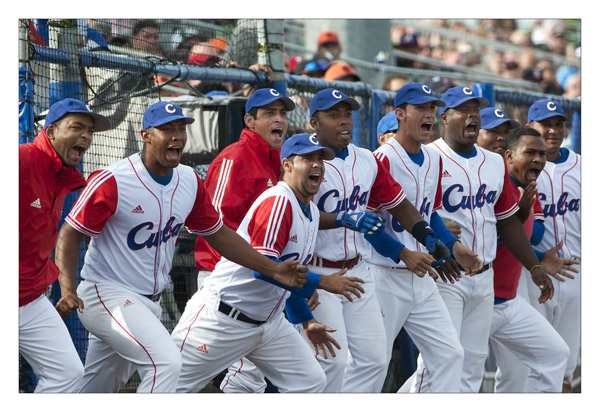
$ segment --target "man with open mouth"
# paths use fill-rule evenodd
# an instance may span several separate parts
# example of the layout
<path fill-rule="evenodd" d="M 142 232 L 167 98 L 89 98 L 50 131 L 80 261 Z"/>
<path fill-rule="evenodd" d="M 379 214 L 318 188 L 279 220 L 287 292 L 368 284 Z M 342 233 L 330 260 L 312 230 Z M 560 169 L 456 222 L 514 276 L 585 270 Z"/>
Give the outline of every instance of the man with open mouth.
<path fill-rule="evenodd" d="M 509 251 L 503 241 L 499 238 L 496 256 L 493 263 L 494 275 L 494 308 L 490 333 L 491 341 L 498 367 L 496 377 L 495 392 L 561 392 L 563 378 L 569 354 L 569 347 L 545 318 L 531 306 L 527 289 L 527 278 L 531 276 L 522 265 Z M 511 129 L 507 136 L 505 158 L 512 183 L 518 187 L 523 197 L 527 187 L 536 181 L 546 162 L 546 151 L 540 134 L 534 129 L 525 127 Z M 532 245 L 538 245 L 544 233 L 543 213 L 535 191 L 535 204 L 525 203 L 527 216 L 523 224 Z M 546 273 L 558 274 L 572 278 L 566 271 L 579 271 L 568 266 L 576 261 L 563 259 L 557 256 L 558 246 L 543 253 L 535 251 Z"/>
<path fill-rule="evenodd" d="M 436 282 L 449 313 L 464 351 L 464 362 L 462 371 L 460 392 L 479 392 L 484 372 L 484 365 L 488 350 L 488 342 L 493 310 L 494 295 L 492 262 L 496 253 L 497 233 L 501 236 L 509 249 L 536 279 L 536 287 L 542 290 L 540 301 L 544 301 L 552 297 L 552 284 L 541 267 L 519 219 L 516 214 L 518 207 L 518 191 L 511 183 L 505 163 L 501 157 L 480 148 L 476 145 L 481 122 L 480 109 L 488 105 L 488 100 L 478 96 L 469 87 L 459 86 L 448 89 L 441 97 L 446 106 L 439 108 L 444 131 L 443 137 L 431 143 L 431 147 L 439 151 L 442 159 L 442 208 L 438 213 L 444 219 L 453 220 L 461 225 L 461 243 L 476 253 L 483 262 L 483 268 L 475 274 L 463 276 L 459 282 L 451 283 Z M 427 383 L 427 369 L 420 355 L 413 382 Z"/>
<path fill-rule="evenodd" d="M 365 295 L 353 302 L 325 291 L 319 294 L 320 305 L 313 310 L 315 317 L 337 330 L 331 334 L 340 344 L 342 349 L 335 358 L 317 357 L 327 376 L 326 392 L 381 392 L 387 369 L 385 329 L 375 291 L 374 279 L 362 258 L 366 246 L 363 234 L 342 227 L 319 232 L 314 257 L 308 266 L 310 270 L 323 275 L 330 275 L 346 267 L 349 275 L 365 279 Z M 425 244 L 435 259 L 441 261 L 449 257 L 449 251 L 427 224 L 382 163 L 369 150 L 352 145 L 353 120 L 352 112 L 359 109 L 359 103 L 339 90 L 328 88 L 316 93 L 310 103 L 310 122 L 321 145 L 332 149 L 336 154 L 335 158 L 325 162 L 325 178 L 313 200 L 322 212 L 341 215 L 351 212 L 366 212 L 370 198 L 377 202 L 380 210 L 386 210 L 421 243 Z"/>
<path fill-rule="evenodd" d="M 59 279 L 62 292 L 78 295 L 78 316 L 91 335 L 80 392 L 117 392 L 121 384 L 126 382 L 136 369 L 142 379 L 137 392 L 174 392 L 182 365 L 181 354 L 164 325 L 159 321 L 162 311 L 160 303 L 161 293 L 168 285 L 175 245 L 180 230 L 184 227 L 189 231 L 204 237 L 213 248 L 233 261 L 276 279 L 285 285 L 299 287 L 306 283 L 306 268 L 293 261 L 277 263 L 259 253 L 231 229 L 226 226 L 213 206 L 201 180 L 193 168 L 179 164 L 187 139 L 186 126 L 195 120 L 183 115 L 181 107 L 167 101 L 160 101 L 150 106 L 144 114 L 141 135 L 144 143 L 143 150 L 93 173 L 67 218 L 59 234 L 55 259 L 61 272 Z M 79 244 L 88 237 L 92 238 L 85 256 L 80 285 L 75 290 L 75 277 L 79 256 Z"/>
<path fill-rule="evenodd" d="M 542 136 L 546 150 L 547 162 L 537 181 L 539 197 L 545 217 L 545 232 L 540 244 L 541 250 L 548 250 L 563 242 L 563 246 L 558 252 L 560 257 L 577 260 L 581 259 L 581 156 L 562 145 L 566 133 L 565 122 L 569 120 L 559 102 L 543 98 L 533 103 L 528 112 L 528 125 L 538 131 Z M 573 375 L 577 362 L 581 340 L 581 274 L 575 280 L 562 282 L 552 280 L 562 299 L 535 306 L 555 328 L 569 346 L 571 351 L 564 378 L 563 391 L 570 392 Z"/>
<path fill-rule="evenodd" d="M 77 302 L 73 295 L 63 293 L 55 309 L 44 294 L 48 288 L 59 276 L 59 269 L 50 257 L 54 249 L 65 199 L 68 194 L 84 187 L 87 182 L 77 168 L 85 152 L 91 146 L 93 133 L 107 130 L 112 127 L 108 118 L 93 112 L 83 101 L 67 98 L 52 105 L 47 114 L 44 128 L 32 143 L 19 145 L 19 351 L 27 361 L 39 379 L 35 392 L 75 392 L 82 378 L 83 367 L 64 322 L 59 315 L 66 316 L 65 309 Z"/>

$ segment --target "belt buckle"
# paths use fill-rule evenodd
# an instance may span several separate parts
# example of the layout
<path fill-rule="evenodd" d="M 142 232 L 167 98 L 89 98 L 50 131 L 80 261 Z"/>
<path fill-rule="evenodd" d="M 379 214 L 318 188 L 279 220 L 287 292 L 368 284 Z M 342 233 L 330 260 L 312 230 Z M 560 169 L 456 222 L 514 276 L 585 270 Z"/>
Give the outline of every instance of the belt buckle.
<path fill-rule="evenodd" d="M 342 262 L 341 269 L 345 269 L 346 267 L 346 263 L 349 261 L 345 260 L 343 261 Z"/>

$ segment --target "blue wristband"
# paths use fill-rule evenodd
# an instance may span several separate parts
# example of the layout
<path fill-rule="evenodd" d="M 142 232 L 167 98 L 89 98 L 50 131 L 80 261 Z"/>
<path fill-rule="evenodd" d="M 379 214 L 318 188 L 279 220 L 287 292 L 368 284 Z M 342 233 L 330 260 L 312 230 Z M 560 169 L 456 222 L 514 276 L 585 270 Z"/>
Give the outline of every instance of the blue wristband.
<path fill-rule="evenodd" d="M 257 279 L 265 281 L 279 287 L 283 288 L 287 290 L 305 297 L 307 299 L 309 299 L 317 288 L 320 281 L 320 275 L 312 272 L 307 272 L 308 276 L 304 285 L 300 288 L 296 288 L 284 285 L 270 277 L 267 276 L 256 271 L 253 271 L 253 276 Z M 266 256 L 277 263 L 281 263 L 282 261 L 270 256 Z"/>
<path fill-rule="evenodd" d="M 431 216 L 430 223 L 431 226 L 442 243 L 444 243 L 450 252 L 450 258 L 454 259 L 453 258 L 452 251 L 453 244 L 458 240 L 448 229 L 442 219 L 437 212 L 433 212 Z"/>
<path fill-rule="evenodd" d="M 399 261 L 399 254 L 401 250 L 406 246 L 395 239 L 384 230 L 381 230 L 371 235 L 365 234 L 365 238 L 374 248 L 378 253 L 391 259 L 396 263 L 400 262 Z"/>

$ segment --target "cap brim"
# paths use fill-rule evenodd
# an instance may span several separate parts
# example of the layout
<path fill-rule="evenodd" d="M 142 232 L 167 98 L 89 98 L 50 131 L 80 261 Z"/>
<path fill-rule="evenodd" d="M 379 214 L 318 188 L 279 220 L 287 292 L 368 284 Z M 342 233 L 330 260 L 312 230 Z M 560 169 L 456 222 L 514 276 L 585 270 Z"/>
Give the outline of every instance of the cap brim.
<path fill-rule="evenodd" d="M 564 120 L 569 121 L 570 119 L 565 115 L 558 113 L 548 113 L 545 115 L 543 115 L 534 119 L 528 119 L 528 122 L 534 121 L 538 121 L 538 122 L 549 118 L 556 117 L 562 117 Z"/>
<path fill-rule="evenodd" d="M 152 124 L 150 127 L 155 127 L 159 126 L 178 120 L 184 120 L 185 125 L 186 124 L 190 124 L 195 122 L 195 118 L 186 116 L 179 115 L 175 115 L 166 118 L 161 121 L 157 123 Z"/>
<path fill-rule="evenodd" d="M 112 124 L 110 120 L 102 115 L 93 112 L 81 111 L 70 111 L 67 113 L 80 113 L 85 114 L 91 117 L 94 121 L 94 132 L 100 132 L 108 130 L 112 128 Z"/>
<path fill-rule="evenodd" d="M 349 104 L 352 110 L 357 110 L 360 108 L 360 104 L 354 99 L 350 97 L 347 97 L 341 100 L 337 100 L 333 102 L 325 107 L 319 109 L 319 111 L 324 111 L 329 109 L 340 103 L 341 103 L 345 102 Z"/>
<path fill-rule="evenodd" d="M 509 127 L 510 129 L 514 129 L 520 127 L 520 124 L 516 121 L 512 119 L 506 119 L 496 119 L 484 125 L 484 124 L 481 125 L 481 129 L 487 130 L 495 128 L 504 123 L 509 123 Z"/>
<path fill-rule="evenodd" d="M 488 106 L 490 104 L 489 103 L 488 99 L 481 97 L 468 97 L 459 101 L 452 106 L 451 107 L 447 105 L 442 108 L 440 112 L 441 113 L 449 109 L 451 109 L 455 108 L 468 101 L 475 100 L 479 101 L 480 108 L 484 108 Z"/>
<path fill-rule="evenodd" d="M 247 108 L 246 112 L 248 113 L 251 109 L 256 107 L 257 108 L 263 107 L 276 101 L 282 101 L 286 110 L 287 111 L 291 111 L 295 109 L 295 104 L 291 98 L 284 96 L 275 96 L 272 98 L 268 99 L 261 102 L 260 106 L 255 105 L 249 108 Z"/>
<path fill-rule="evenodd" d="M 419 104 L 423 104 L 431 102 L 435 103 L 436 106 L 441 107 L 445 107 L 446 103 L 439 99 L 431 96 L 419 96 L 412 99 L 401 102 L 399 102 L 396 106 L 396 108 L 402 104 L 406 103 L 415 105 Z"/>

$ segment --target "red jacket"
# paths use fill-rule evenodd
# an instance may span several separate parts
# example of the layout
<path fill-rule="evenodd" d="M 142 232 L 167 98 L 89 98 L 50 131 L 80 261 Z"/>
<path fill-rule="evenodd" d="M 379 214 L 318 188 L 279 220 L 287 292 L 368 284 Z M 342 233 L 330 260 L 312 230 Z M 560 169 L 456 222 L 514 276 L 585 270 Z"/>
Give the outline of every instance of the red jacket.
<path fill-rule="evenodd" d="M 230 145 L 223 150 L 210 165 L 206 175 L 205 186 L 215 208 L 220 214 L 225 224 L 236 231 L 250 207 L 259 195 L 270 187 L 276 185 L 281 171 L 280 150 L 271 148 L 258 134 L 251 130 L 243 129 L 239 141 Z M 203 238 L 198 236 L 195 247 L 195 261 L 198 269 L 212 271 L 220 258 L 219 254 L 211 248 Z"/>
<path fill-rule="evenodd" d="M 58 278 L 59 270 L 50 257 L 55 245 L 64 201 L 67 194 L 85 186 L 85 179 L 77 169 L 65 167 L 51 145 L 44 130 L 36 138 L 33 143 L 23 144 L 19 146 L 19 307 L 34 300 L 47 290 L 48 286 Z"/>

